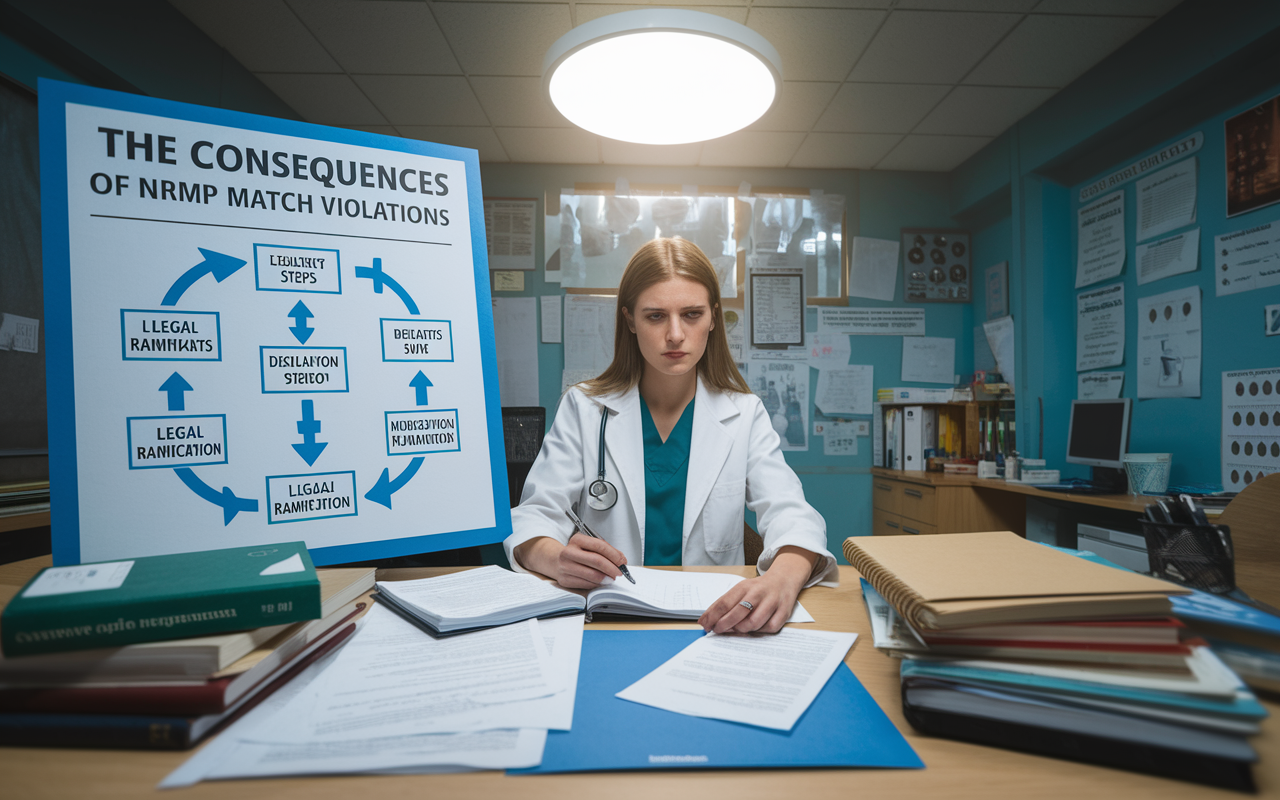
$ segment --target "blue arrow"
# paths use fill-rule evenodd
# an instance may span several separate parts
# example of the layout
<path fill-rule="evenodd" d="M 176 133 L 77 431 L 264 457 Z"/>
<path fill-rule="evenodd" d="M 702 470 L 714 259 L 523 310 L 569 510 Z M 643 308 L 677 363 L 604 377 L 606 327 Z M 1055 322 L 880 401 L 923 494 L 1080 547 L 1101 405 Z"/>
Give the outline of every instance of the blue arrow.
<path fill-rule="evenodd" d="M 416 389 L 416 404 L 420 406 L 428 405 L 428 399 L 427 388 L 433 385 L 420 369 L 411 381 L 409 385 Z"/>
<path fill-rule="evenodd" d="M 389 480 L 389 469 L 385 467 L 373 488 L 364 495 L 366 499 L 392 509 L 391 495 L 403 488 L 414 476 L 425 459 L 421 455 L 413 458 L 408 467 L 394 480 Z"/>
<path fill-rule="evenodd" d="M 177 476 L 194 492 L 203 499 L 213 504 L 221 506 L 224 512 L 224 526 L 229 524 L 240 511 L 257 512 L 259 505 L 257 499 L 241 498 L 236 496 L 227 486 L 220 492 L 205 484 L 189 467 L 174 468 Z"/>
<path fill-rule="evenodd" d="M 305 344 L 306 342 L 314 332 L 314 329 L 307 326 L 306 320 L 314 316 L 302 301 L 299 300 L 287 316 L 295 319 L 295 325 L 290 329 L 295 337 L 301 344 Z"/>
<path fill-rule="evenodd" d="M 313 400 L 301 400 L 302 418 L 297 424 L 297 431 L 303 435 L 304 442 L 300 444 L 293 444 L 292 446 L 308 465 L 312 466 L 327 446 L 327 442 L 316 442 L 316 435 L 321 429 L 321 422 L 314 418 Z"/>
<path fill-rule="evenodd" d="M 185 410 L 185 392 L 193 390 L 193 387 L 176 371 L 159 387 L 159 391 L 168 392 L 168 411 Z"/>
<path fill-rule="evenodd" d="M 204 260 L 184 273 L 170 288 L 162 301 L 162 306 L 174 306 L 185 291 L 205 274 L 212 274 L 217 282 L 221 282 L 244 266 L 247 262 L 243 260 L 202 248 L 197 248 L 204 258 Z"/>
<path fill-rule="evenodd" d="M 354 271 L 357 278 L 368 278 L 373 280 L 375 293 L 382 293 L 383 285 L 387 286 L 400 297 L 407 307 L 410 314 L 418 315 L 419 311 L 417 305 L 401 285 L 382 271 L 382 260 L 378 258 L 373 258 L 371 267 L 356 266 Z"/>

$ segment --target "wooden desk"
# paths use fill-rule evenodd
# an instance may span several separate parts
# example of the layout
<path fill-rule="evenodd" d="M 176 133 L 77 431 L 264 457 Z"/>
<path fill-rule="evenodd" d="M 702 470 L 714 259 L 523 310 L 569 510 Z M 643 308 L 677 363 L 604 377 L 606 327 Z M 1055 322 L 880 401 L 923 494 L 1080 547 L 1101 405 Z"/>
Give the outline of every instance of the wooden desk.
<path fill-rule="evenodd" d="M 667 771 L 510 777 L 498 772 L 411 776 L 365 776 L 237 781 L 205 783 L 164 796 L 178 798 L 295 798 L 302 800 L 369 798 L 509 798 L 513 800 L 568 800 L 608 796 L 613 800 L 721 800 L 797 798 L 853 798 L 1019 800 L 1030 798 L 1112 798 L 1164 800 L 1244 796 L 1237 793 L 1126 772 L 918 735 L 901 715 L 897 661 L 874 650 L 855 569 L 844 566 L 839 589 L 818 587 L 804 591 L 800 598 L 822 629 L 859 632 L 859 639 L 845 661 L 927 765 L 925 770 L 829 770 Z M 0 748 L 0 786 L 6 798 L 136 797 L 155 793 L 154 786 L 191 753 L 54 749 Z M 1262 734 L 1250 740 L 1263 759 L 1254 772 L 1262 797 L 1280 798 L 1280 722 L 1273 716 L 1264 723 Z M 0 567 L 0 583 L 14 583 L 40 565 L 48 565 L 48 557 Z M 386 571 L 379 577 L 397 580 L 457 571 L 443 568 Z M 589 628 L 690 628 L 681 624 L 593 623 Z M 750 574 L 747 568 L 709 568 L 714 571 Z M 1267 703 L 1273 715 L 1280 714 L 1280 703 Z"/>
<path fill-rule="evenodd" d="M 1141 514 L 1153 498 L 1124 495 L 1091 495 L 1044 491 L 1030 485 L 1011 483 L 995 479 L 980 479 L 975 476 L 872 468 L 873 517 L 872 532 L 878 535 L 912 533 L 949 533 L 991 530 L 1011 530 L 1026 536 L 1026 499 L 1031 498 L 1038 500 Z"/>

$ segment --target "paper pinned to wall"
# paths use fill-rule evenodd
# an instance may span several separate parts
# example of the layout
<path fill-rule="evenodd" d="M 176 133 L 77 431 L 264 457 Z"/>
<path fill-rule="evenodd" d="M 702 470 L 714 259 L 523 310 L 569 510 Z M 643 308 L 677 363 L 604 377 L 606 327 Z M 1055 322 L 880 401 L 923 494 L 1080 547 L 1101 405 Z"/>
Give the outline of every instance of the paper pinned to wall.
<path fill-rule="evenodd" d="M 850 296 L 890 301 L 895 298 L 900 244 L 897 240 L 885 240 L 866 237 L 854 236 L 851 252 Z"/>
<path fill-rule="evenodd" d="M 771 423 L 781 440 L 781 449 L 785 451 L 808 450 L 808 403 L 809 365 L 803 362 L 753 359 L 749 364 L 749 386 L 761 399 L 770 418 Z"/>
<path fill-rule="evenodd" d="M 0 319 L 0 349 L 32 353 L 38 353 L 39 319 L 31 318 L 14 314 L 4 313 Z"/>
<path fill-rule="evenodd" d="M 540 296 L 541 316 L 541 342 L 546 343 L 559 343 L 563 342 L 562 333 L 562 297 L 558 295 Z"/>
<path fill-rule="evenodd" d="M 535 335 L 537 329 L 535 298 L 492 298 L 495 341 L 502 406 L 539 406 L 537 341 Z"/>
<path fill-rule="evenodd" d="M 489 268 L 493 270 L 532 270 L 536 268 L 535 237 L 537 214 L 537 199 L 485 198 L 483 202 L 484 209 Z"/>
<path fill-rule="evenodd" d="M 1140 299 L 1138 303 L 1138 398 L 1175 397 L 1200 397 L 1202 328 L 1200 288 L 1194 286 Z"/>
<path fill-rule="evenodd" d="M 1122 395 L 1124 372 L 1092 372 L 1078 374 L 1078 388 L 1077 399 L 1119 399 Z"/>
<path fill-rule="evenodd" d="M 852 421 L 834 420 L 824 423 L 823 437 L 824 441 L 823 456 L 852 456 L 858 454 L 857 433 L 857 423 Z"/>
<path fill-rule="evenodd" d="M 617 299 L 611 296 L 570 294 L 564 297 L 564 369 L 570 371 L 589 371 L 593 378 L 603 372 L 612 361 L 614 350 L 615 320 Z"/>
<path fill-rule="evenodd" d="M 871 414 L 874 400 L 873 373 L 873 365 L 850 365 L 842 367 L 820 369 L 814 405 L 824 414 L 830 416 Z"/>
<path fill-rule="evenodd" d="M 748 327 L 744 324 L 745 310 L 726 308 L 723 313 L 723 321 L 731 358 L 736 362 L 745 361 L 745 334 Z"/>
<path fill-rule="evenodd" d="M 1222 373 L 1222 484 L 1225 491 L 1239 492 L 1256 480 L 1280 471 L 1280 444 L 1276 443 L 1275 429 L 1280 429 L 1280 367 Z"/>
<path fill-rule="evenodd" d="M 1078 211 L 1078 254 L 1075 287 L 1079 288 L 1118 276 L 1123 268 L 1126 251 L 1124 216 L 1124 191 L 1120 190 L 1081 207 Z"/>
<path fill-rule="evenodd" d="M 1015 334 L 1012 316 L 1007 316 L 983 323 L 983 327 L 988 346 L 994 357 L 998 368 L 1004 380 L 1012 390 L 1016 391 L 1016 355 Z"/>
<path fill-rule="evenodd" d="M 925 309 L 916 307 L 896 308 L 818 306 L 818 332 L 822 334 L 835 333 L 850 335 L 890 335 L 925 336 Z"/>
<path fill-rule="evenodd" d="M 987 338 L 983 325 L 973 327 L 974 365 L 975 371 L 993 372 L 998 371 L 996 359 Z"/>
<path fill-rule="evenodd" d="M 1280 228 L 1274 223 L 1268 223 L 1215 237 L 1214 258 L 1215 291 L 1216 297 L 1280 285 Z"/>
<path fill-rule="evenodd" d="M 1137 264 L 1137 283 L 1142 285 L 1174 275 L 1195 271 L 1198 266 L 1200 228 L 1196 229 L 1163 239 L 1137 246 L 1135 252 L 1135 260 Z"/>
<path fill-rule="evenodd" d="M 808 352 L 808 360 L 811 366 L 819 369 L 823 369 L 848 365 L 852 350 L 848 335 L 815 333 L 817 334 L 806 334 L 806 345 Z"/>
<path fill-rule="evenodd" d="M 518 271 L 491 271 L 493 278 L 493 289 L 496 293 L 498 291 L 511 292 L 523 292 L 525 287 L 524 272 Z"/>
<path fill-rule="evenodd" d="M 952 384 L 955 379 L 955 339 L 946 337 L 903 337 L 901 379 L 905 382 L 916 382 Z"/>
<path fill-rule="evenodd" d="M 1195 223 L 1197 210 L 1196 202 L 1198 157 L 1193 156 L 1136 181 L 1137 201 L 1137 241 L 1143 241 Z"/>
<path fill-rule="evenodd" d="M 1080 293 L 1077 297 L 1077 351 L 1076 368 L 1078 372 L 1122 364 L 1124 357 L 1125 333 L 1124 283 L 1117 283 L 1102 288 Z"/>

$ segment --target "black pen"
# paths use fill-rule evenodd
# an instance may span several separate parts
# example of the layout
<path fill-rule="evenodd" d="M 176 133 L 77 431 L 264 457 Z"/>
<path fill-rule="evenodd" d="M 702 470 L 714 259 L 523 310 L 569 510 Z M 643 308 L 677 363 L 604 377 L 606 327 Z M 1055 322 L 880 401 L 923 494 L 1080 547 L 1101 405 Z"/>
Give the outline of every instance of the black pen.
<path fill-rule="evenodd" d="M 577 528 L 578 530 L 592 538 L 602 539 L 580 519 L 573 510 L 567 509 L 564 512 Z M 627 578 L 634 585 L 636 582 L 625 565 L 618 565 L 623 576 Z"/>

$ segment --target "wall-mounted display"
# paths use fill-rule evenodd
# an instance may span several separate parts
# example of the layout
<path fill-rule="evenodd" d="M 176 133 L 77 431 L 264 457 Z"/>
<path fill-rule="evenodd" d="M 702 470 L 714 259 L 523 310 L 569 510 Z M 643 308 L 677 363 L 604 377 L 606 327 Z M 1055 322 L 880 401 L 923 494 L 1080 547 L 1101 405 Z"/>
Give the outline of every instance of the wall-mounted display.
<path fill-rule="evenodd" d="M 1242 214 L 1280 201 L 1280 94 L 1260 105 L 1225 121 L 1227 217 Z"/>
<path fill-rule="evenodd" d="M 969 232 L 964 230 L 903 228 L 901 234 L 904 281 L 904 298 L 906 302 L 945 302 L 966 303 L 971 301 L 971 257 Z"/>

